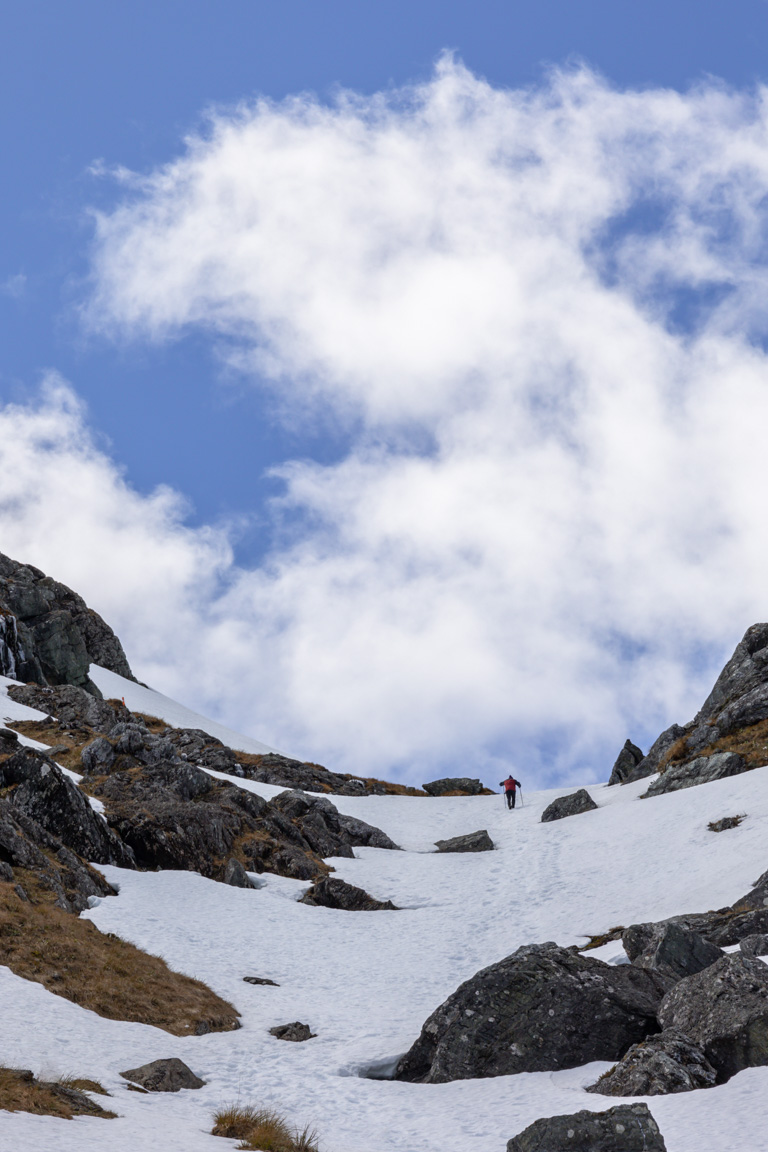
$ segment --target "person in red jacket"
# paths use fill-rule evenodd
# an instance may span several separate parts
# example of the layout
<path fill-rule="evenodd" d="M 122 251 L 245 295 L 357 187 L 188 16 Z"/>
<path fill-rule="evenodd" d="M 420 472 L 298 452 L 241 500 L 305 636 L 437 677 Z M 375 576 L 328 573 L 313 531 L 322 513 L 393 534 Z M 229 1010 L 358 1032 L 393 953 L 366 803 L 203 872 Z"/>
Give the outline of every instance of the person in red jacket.
<path fill-rule="evenodd" d="M 514 808 L 516 800 L 516 789 L 521 786 L 520 782 L 510 776 L 499 784 L 504 787 L 508 810 Z"/>

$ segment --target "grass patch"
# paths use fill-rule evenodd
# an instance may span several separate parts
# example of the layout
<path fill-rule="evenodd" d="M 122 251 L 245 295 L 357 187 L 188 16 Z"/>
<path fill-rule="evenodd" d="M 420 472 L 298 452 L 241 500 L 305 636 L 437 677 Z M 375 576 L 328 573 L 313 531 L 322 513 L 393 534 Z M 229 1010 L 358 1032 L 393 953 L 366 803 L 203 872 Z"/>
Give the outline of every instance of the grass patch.
<path fill-rule="evenodd" d="M 0 1109 L 13 1112 L 20 1111 L 43 1115 L 51 1115 L 70 1120 L 75 1115 L 92 1115 L 107 1119 L 116 1117 L 116 1113 L 104 1109 L 85 1095 L 83 1091 L 99 1091 L 106 1094 L 101 1086 L 91 1088 L 95 1081 L 66 1077 L 56 1082 L 38 1081 L 30 1070 L 0 1068 Z"/>
<path fill-rule="evenodd" d="M 708 829 L 713 832 L 721 832 L 739 826 L 746 817 L 746 813 L 734 816 L 721 818 L 719 821 L 708 822 Z"/>
<path fill-rule="evenodd" d="M 101 933 L 90 921 L 82 920 L 46 902 L 38 903 L 39 895 L 50 901 L 50 893 L 42 888 L 33 873 L 16 868 L 16 877 L 30 897 L 31 903 L 21 901 L 10 883 L 0 883 L 0 962 L 20 977 L 42 983 L 48 990 L 106 1018 L 149 1024 L 179 1036 L 239 1028 L 237 1010 L 202 982 L 171 970 L 161 958 L 147 953 L 115 935 Z"/>
<path fill-rule="evenodd" d="M 588 936 L 588 943 L 578 948 L 578 952 L 582 952 L 598 948 L 610 942 L 612 942 L 621 938 L 625 930 L 624 926 L 617 926 L 604 933 L 593 936 Z"/>
<path fill-rule="evenodd" d="M 214 1114 L 214 1126 L 211 1134 L 239 1141 L 238 1149 L 260 1152 L 319 1152 L 316 1132 L 308 1127 L 300 1130 L 294 1128 L 276 1110 L 234 1105 L 220 1110 Z"/>

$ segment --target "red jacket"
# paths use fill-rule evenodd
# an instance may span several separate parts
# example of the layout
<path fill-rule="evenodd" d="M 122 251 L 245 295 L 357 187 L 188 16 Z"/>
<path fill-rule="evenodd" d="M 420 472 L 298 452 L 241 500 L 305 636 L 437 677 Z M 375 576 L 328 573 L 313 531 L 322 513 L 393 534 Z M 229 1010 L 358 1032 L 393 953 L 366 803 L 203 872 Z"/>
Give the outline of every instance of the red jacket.
<path fill-rule="evenodd" d="M 520 787 L 520 783 L 512 777 L 510 775 L 507 779 L 499 783 L 504 786 L 505 792 L 515 791 L 516 787 Z"/>

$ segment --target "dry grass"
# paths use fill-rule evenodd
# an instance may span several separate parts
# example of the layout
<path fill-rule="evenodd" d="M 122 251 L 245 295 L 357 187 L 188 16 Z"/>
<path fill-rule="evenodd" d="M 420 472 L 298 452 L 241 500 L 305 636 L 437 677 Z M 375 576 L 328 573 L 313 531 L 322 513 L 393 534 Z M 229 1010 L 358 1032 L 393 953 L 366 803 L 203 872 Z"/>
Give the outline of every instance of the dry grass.
<path fill-rule="evenodd" d="M 588 943 L 580 947 L 577 951 L 582 952 L 598 948 L 610 942 L 612 942 L 621 938 L 625 930 L 624 926 L 617 926 L 604 933 L 593 936 L 588 936 Z"/>
<path fill-rule="evenodd" d="M 99 1082 L 91 1079 L 77 1077 L 70 1075 L 63 1075 L 58 1078 L 57 1083 L 62 1086 L 84 1092 L 91 1092 L 102 1095 L 109 1096 L 110 1094 Z"/>
<path fill-rule="evenodd" d="M 52 747 L 67 746 L 68 752 L 57 752 L 55 757 L 56 763 L 82 774 L 81 751 L 94 737 L 92 730 L 73 727 L 62 729 L 56 720 L 49 724 L 46 720 L 34 721 L 27 720 L 10 723 L 6 726 L 23 735 Z"/>
<path fill-rule="evenodd" d="M 761 767 L 768 764 L 768 719 L 739 729 L 718 739 L 697 752 L 696 756 L 707 756 L 724 751 L 736 753 L 742 757 L 750 768 Z M 661 773 L 671 764 L 683 760 L 690 755 L 687 745 L 688 739 L 687 734 L 674 742 L 666 752 L 660 766 Z"/>
<path fill-rule="evenodd" d="M 213 1135 L 239 1140 L 238 1148 L 255 1152 L 318 1152 L 317 1134 L 307 1126 L 301 1131 L 291 1128 L 287 1120 L 274 1110 L 234 1105 L 217 1111 L 214 1116 Z"/>
<path fill-rule="evenodd" d="M 115 1118 L 116 1113 L 105 1110 L 99 1105 L 81 1094 L 85 1091 L 103 1090 L 99 1085 L 96 1089 L 89 1087 L 96 1082 L 71 1078 L 64 1078 L 58 1082 L 42 1082 L 35 1079 L 31 1072 L 19 1069 L 0 1068 L 0 1108 L 9 1111 L 20 1111 L 69 1119 L 76 1115 L 92 1115 L 104 1118 Z"/>
<path fill-rule="evenodd" d="M 20 900 L 11 883 L 0 883 L 0 964 L 6 965 L 17 975 L 43 984 L 47 989 L 106 1018 L 150 1024 L 176 1035 L 201 1034 L 208 1031 L 226 1031 L 239 1027 L 237 1010 L 200 981 L 170 970 L 163 959 L 149 954 L 112 934 L 103 934 L 92 924 L 38 899 L 50 900 L 51 894 L 41 887 L 34 874 L 18 868 L 15 876 L 33 900 L 29 903 Z"/>
<path fill-rule="evenodd" d="M 708 830 L 715 832 L 720 832 L 731 829 L 740 825 L 746 817 L 746 813 L 734 816 L 721 818 L 719 821 L 713 821 L 708 823 Z"/>

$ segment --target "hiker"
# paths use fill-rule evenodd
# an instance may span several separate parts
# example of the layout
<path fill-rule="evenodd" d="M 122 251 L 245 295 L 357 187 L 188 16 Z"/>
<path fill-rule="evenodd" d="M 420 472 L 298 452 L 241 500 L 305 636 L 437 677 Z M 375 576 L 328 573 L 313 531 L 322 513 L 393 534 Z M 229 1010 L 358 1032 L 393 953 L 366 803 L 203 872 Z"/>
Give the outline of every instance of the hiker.
<path fill-rule="evenodd" d="M 508 810 L 514 808 L 516 800 L 516 789 L 521 787 L 520 782 L 510 776 L 499 784 L 504 787 Z"/>

